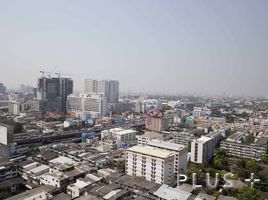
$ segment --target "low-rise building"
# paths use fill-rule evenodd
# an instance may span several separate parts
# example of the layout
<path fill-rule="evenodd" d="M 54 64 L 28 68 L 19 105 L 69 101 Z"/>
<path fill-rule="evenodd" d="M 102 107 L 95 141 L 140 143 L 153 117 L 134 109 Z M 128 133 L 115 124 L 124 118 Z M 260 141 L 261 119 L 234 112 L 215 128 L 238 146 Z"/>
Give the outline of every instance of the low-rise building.
<path fill-rule="evenodd" d="M 146 131 L 143 135 L 139 135 L 135 138 L 137 138 L 137 143 L 140 144 L 146 144 L 150 141 L 154 139 L 161 140 L 163 140 L 163 134 L 158 133 L 156 132 L 150 131 Z"/>
<path fill-rule="evenodd" d="M 0 157 L 0 182 L 8 179 L 15 178 L 17 175 L 17 171 L 16 167 L 13 162 L 11 162 L 8 160 L 4 158 Z"/>
<path fill-rule="evenodd" d="M 220 148 L 225 150 L 227 154 L 228 155 L 238 157 L 240 157 L 257 160 L 258 161 L 262 159 L 262 157 L 266 152 L 267 148 L 263 146 L 254 145 L 250 145 L 242 144 L 232 142 L 224 141 L 226 142 L 221 142 Z"/>

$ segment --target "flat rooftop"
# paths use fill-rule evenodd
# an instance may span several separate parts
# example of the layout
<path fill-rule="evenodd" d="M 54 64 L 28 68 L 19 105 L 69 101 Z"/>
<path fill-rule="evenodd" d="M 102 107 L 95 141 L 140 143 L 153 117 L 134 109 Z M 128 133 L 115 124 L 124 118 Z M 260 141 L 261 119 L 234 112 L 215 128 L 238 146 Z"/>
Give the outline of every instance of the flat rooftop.
<path fill-rule="evenodd" d="M 137 133 L 137 131 L 136 130 L 128 129 L 129 130 L 125 130 L 118 132 L 116 132 L 116 135 L 123 135 L 133 133 Z"/>
<path fill-rule="evenodd" d="M 50 160 L 50 163 L 55 163 L 53 164 L 59 163 L 64 164 L 68 164 L 73 165 L 71 164 L 76 164 L 77 162 L 67 157 L 61 156 L 52 160 Z"/>
<path fill-rule="evenodd" d="M 161 137 L 164 135 L 156 132 L 150 131 L 148 131 L 146 132 L 142 135 L 140 135 L 141 137 L 150 138 L 151 139 L 152 137 L 152 139 L 157 137 Z"/>
<path fill-rule="evenodd" d="M 199 138 L 198 137 L 197 142 L 199 142 L 204 143 L 212 139 L 212 138 L 204 136 L 203 136 Z"/>
<path fill-rule="evenodd" d="M 156 140 L 152 140 L 148 142 L 147 145 L 156 147 L 163 148 L 171 150 L 173 150 L 177 151 L 185 148 L 186 146 L 181 144 L 177 144 L 169 142 L 162 141 Z"/>
<path fill-rule="evenodd" d="M 141 145 L 137 145 L 132 147 L 126 150 L 129 151 L 142 154 L 149 155 L 155 157 L 162 158 L 164 159 L 169 157 L 173 155 L 173 152 L 162 149 L 156 148 L 149 146 Z"/>

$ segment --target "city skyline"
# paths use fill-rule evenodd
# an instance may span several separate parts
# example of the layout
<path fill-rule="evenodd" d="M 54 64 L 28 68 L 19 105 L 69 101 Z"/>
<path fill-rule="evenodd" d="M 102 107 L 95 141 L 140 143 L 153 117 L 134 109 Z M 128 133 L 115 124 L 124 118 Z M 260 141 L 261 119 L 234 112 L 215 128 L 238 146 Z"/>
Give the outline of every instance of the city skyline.
<path fill-rule="evenodd" d="M 78 3 L 59 1 L 36 2 L 32 1 L 11 3 L 7 1 L 1 2 L 0 15 L 0 23 L 1 27 L 0 38 L 1 45 L 0 50 L 0 79 L 9 89 L 23 83 L 35 86 L 40 75 L 39 70 L 51 71 L 57 65 L 57 71 L 65 73 L 74 80 L 74 89 L 83 91 L 84 80 L 88 78 L 101 80 L 106 79 L 118 80 L 120 84 L 120 92 L 136 91 L 134 92 L 203 94 L 212 95 L 227 94 L 251 96 L 268 96 L 268 90 L 265 86 L 268 82 L 266 75 L 268 71 L 268 59 L 265 54 L 268 50 L 268 46 L 266 38 L 268 31 L 266 24 L 268 17 L 268 1 L 224 1 L 220 2 L 188 1 L 160 1 L 126 2 L 122 1 L 106 2 L 82 1 Z"/>

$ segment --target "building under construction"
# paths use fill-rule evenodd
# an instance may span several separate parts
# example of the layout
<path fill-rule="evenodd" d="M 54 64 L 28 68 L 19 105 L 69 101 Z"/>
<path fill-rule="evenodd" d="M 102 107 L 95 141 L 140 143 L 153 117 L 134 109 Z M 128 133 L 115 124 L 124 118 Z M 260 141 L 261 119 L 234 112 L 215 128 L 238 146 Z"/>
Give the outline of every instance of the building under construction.
<path fill-rule="evenodd" d="M 49 112 L 47 111 L 56 112 L 66 112 L 66 105 L 67 97 L 68 95 L 73 93 L 73 80 L 70 78 L 63 78 L 59 76 L 57 77 L 45 76 L 45 72 L 41 71 L 43 75 L 42 77 L 38 79 L 37 96 L 37 100 L 41 101 L 40 102 L 42 112 Z"/>

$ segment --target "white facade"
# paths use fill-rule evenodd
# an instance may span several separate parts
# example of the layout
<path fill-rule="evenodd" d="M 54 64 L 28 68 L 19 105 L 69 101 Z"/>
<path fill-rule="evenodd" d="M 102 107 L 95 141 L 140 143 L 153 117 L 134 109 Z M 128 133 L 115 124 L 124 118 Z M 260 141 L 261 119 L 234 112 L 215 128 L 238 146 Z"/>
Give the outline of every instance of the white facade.
<path fill-rule="evenodd" d="M 173 152 L 175 156 L 174 159 L 174 169 L 175 177 L 179 179 L 178 174 L 182 173 L 185 174 L 187 168 L 188 156 L 188 150 L 187 146 L 184 145 L 167 142 L 156 140 L 152 140 L 147 143 L 148 146 L 156 147 L 157 148 L 166 150 L 171 151 Z"/>
<path fill-rule="evenodd" d="M 103 116 L 107 114 L 107 101 L 106 97 L 102 94 L 98 94 L 80 93 L 74 93 L 76 94 L 72 94 L 67 97 L 67 111 L 76 113 L 76 116 L 79 117 L 83 120 L 84 120 L 89 117 L 92 118 L 98 118 Z"/>
<path fill-rule="evenodd" d="M 212 132 L 206 136 L 201 136 L 201 138 L 196 139 L 191 142 L 191 161 L 195 163 L 199 163 L 201 164 L 204 162 L 208 162 L 212 157 L 213 156 L 215 147 L 218 146 L 222 137 L 222 132 Z"/>
<path fill-rule="evenodd" d="M 88 93 L 102 93 L 107 98 L 107 102 L 110 103 L 117 103 L 119 99 L 119 82 L 115 80 L 100 80 L 86 79 L 85 82 L 85 92 Z"/>
<path fill-rule="evenodd" d="M 232 142 L 225 141 L 227 142 L 221 142 L 221 144 L 220 148 L 226 150 L 224 151 L 228 154 L 227 155 L 238 157 L 241 158 L 241 157 L 245 158 L 252 159 L 259 161 L 261 160 L 263 156 L 266 152 L 266 147 L 263 146 L 251 145 L 240 144 Z"/>
<path fill-rule="evenodd" d="M 149 131 L 145 132 L 143 135 L 139 135 L 135 138 L 137 138 L 137 143 L 140 144 L 146 144 L 150 141 L 154 139 L 162 140 L 163 138 L 163 134 L 158 133 L 156 132 Z"/>
<path fill-rule="evenodd" d="M 118 132 L 114 133 L 116 134 L 116 139 L 122 141 L 120 142 L 125 142 L 132 141 L 136 140 L 136 135 L 137 131 L 129 129 L 130 130 L 125 130 Z"/>
<path fill-rule="evenodd" d="M 126 174 L 133 176 L 143 177 L 147 180 L 161 184 L 167 184 L 172 185 L 176 184 L 176 180 L 174 175 L 174 162 L 175 156 L 173 152 L 162 149 L 141 145 L 137 145 L 126 150 Z"/>
<path fill-rule="evenodd" d="M 200 118 L 202 114 L 202 107 L 194 107 L 193 112 L 193 117 L 196 118 Z"/>
<path fill-rule="evenodd" d="M 77 179 L 76 182 L 77 183 L 72 184 L 67 187 L 67 194 L 71 196 L 73 198 L 71 199 L 81 196 L 84 192 L 85 194 L 86 188 L 89 184 L 90 185 L 91 182 L 87 181 L 85 181 Z"/>
<path fill-rule="evenodd" d="M 203 136 L 202 137 L 198 139 L 191 142 L 191 160 L 192 162 L 201 164 L 206 161 L 208 161 L 212 158 L 214 151 L 213 139 L 209 137 Z"/>
<path fill-rule="evenodd" d="M 67 182 L 68 180 L 68 176 L 64 175 L 64 173 L 60 172 L 54 172 L 53 174 L 51 173 L 47 173 L 40 176 L 40 184 L 43 185 L 49 185 L 60 188 L 64 186 Z"/>
<path fill-rule="evenodd" d="M 11 145 L 9 144 L 13 143 L 13 127 L 5 124 L 0 124 L 0 144 L 7 145 Z"/>

